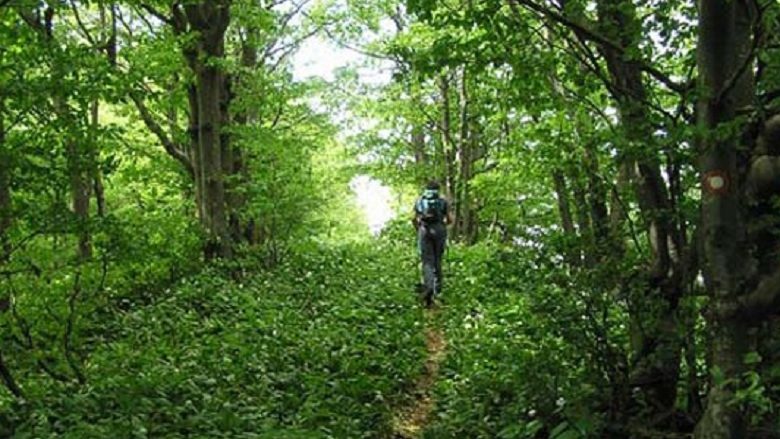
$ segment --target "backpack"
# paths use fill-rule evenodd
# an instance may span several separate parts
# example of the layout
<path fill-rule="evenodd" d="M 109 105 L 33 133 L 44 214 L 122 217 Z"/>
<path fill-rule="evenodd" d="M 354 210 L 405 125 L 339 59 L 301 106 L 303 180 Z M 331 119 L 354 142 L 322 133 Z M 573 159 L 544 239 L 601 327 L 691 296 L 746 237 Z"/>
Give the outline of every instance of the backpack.
<path fill-rule="evenodd" d="M 446 203 L 444 199 L 438 197 L 437 192 L 430 193 L 426 192 L 419 200 L 417 204 L 417 211 L 421 218 L 423 223 L 430 224 L 443 222 L 446 208 Z"/>

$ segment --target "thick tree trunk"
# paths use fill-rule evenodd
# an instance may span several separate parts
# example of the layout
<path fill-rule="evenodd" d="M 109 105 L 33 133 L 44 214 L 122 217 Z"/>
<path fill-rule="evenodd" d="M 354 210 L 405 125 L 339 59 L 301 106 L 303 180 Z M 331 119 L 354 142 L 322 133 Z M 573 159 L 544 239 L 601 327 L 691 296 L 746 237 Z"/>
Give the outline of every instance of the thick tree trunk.
<path fill-rule="evenodd" d="M 203 65 L 197 75 L 199 118 L 199 148 L 202 164 L 205 191 L 204 195 L 206 215 L 208 219 L 209 233 L 207 248 L 207 257 L 230 257 L 231 241 L 228 226 L 225 183 L 225 177 L 223 165 L 223 151 L 220 133 L 222 118 L 220 107 L 221 72 L 215 67 Z"/>
<path fill-rule="evenodd" d="M 702 204 L 701 213 L 702 265 L 706 288 L 710 297 L 712 310 L 710 317 L 712 352 L 711 368 L 723 378 L 711 380 L 706 409 L 696 431 L 696 437 L 700 439 L 733 439 L 745 437 L 745 423 L 738 404 L 734 404 L 735 390 L 745 370 L 744 356 L 751 348 L 748 326 L 741 315 L 723 311 L 740 307 L 740 296 L 744 294 L 746 286 L 752 284 L 748 271 L 751 261 L 749 251 L 737 164 L 739 144 L 736 136 L 724 136 L 714 131 L 724 124 L 733 123 L 739 107 L 750 102 L 753 93 L 751 68 L 740 70 L 746 61 L 751 39 L 750 12 L 745 2 L 726 0 L 700 0 L 699 5 L 700 16 L 698 57 L 700 92 L 697 115 L 700 132 L 704 133 L 699 141 L 699 166 L 702 177 Z"/>
<path fill-rule="evenodd" d="M 224 73 L 216 61 L 224 57 L 225 32 L 230 21 L 229 0 L 220 0 L 184 5 L 184 14 L 191 30 L 197 33 L 197 50 L 185 47 L 184 54 L 196 76 L 195 84 L 189 91 L 191 137 L 194 142 L 194 173 L 198 190 L 199 212 L 201 221 L 208 233 L 207 241 L 204 253 L 207 259 L 232 256 L 232 242 L 229 225 L 229 208 L 227 201 L 225 180 L 226 170 L 232 167 L 232 154 L 225 154 L 230 149 L 228 145 L 223 146 L 223 123 L 228 120 L 226 104 L 222 97 L 225 85 Z M 174 14 L 176 22 L 184 20 L 181 13 L 174 6 Z"/>

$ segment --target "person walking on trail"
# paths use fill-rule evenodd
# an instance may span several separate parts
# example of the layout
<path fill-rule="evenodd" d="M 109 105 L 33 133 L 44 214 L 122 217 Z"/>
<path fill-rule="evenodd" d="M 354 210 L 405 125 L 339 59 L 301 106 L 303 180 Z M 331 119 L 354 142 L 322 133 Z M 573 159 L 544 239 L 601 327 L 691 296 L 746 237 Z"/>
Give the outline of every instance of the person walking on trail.
<path fill-rule="evenodd" d="M 417 232 L 418 242 L 418 248 L 422 263 L 423 283 L 423 289 L 426 306 L 431 307 L 435 297 L 441 295 L 442 283 L 442 259 L 446 244 L 447 234 L 447 225 L 451 223 L 449 204 L 446 199 L 440 197 L 440 186 L 438 182 L 432 181 L 427 184 L 422 196 L 415 202 L 413 224 Z"/>

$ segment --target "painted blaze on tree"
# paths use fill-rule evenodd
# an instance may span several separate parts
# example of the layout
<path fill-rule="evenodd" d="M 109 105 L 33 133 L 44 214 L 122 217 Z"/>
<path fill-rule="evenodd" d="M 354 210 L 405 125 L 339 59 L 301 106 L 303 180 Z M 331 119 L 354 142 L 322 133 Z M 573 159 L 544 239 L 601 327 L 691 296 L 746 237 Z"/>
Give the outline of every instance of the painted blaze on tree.
<path fill-rule="evenodd" d="M 704 191 L 711 195 L 722 195 L 727 193 L 730 191 L 731 183 L 729 176 L 725 171 L 713 170 L 706 173 L 703 179 Z"/>

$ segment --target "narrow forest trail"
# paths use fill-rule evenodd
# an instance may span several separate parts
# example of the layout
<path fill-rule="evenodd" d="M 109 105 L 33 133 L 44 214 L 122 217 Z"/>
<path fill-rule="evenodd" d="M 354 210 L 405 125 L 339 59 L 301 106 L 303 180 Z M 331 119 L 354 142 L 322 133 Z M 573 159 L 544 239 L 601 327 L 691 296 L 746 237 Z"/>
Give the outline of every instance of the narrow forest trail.
<path fill-rule="evenodd" d="M 439 372 L 440 366 L 446 356 L 447 342 L 444 332 L 436 326 L 435 321 L 437 309 L 425 311 L 425 334 L 427 355 L 423 372 L 417 380 L 412 391 L 414 399 L 407 405 L 399 408 L 394 417 L 392 439 L 417 439 L 427 425 L 435 404 L 432 394 Z"/>

